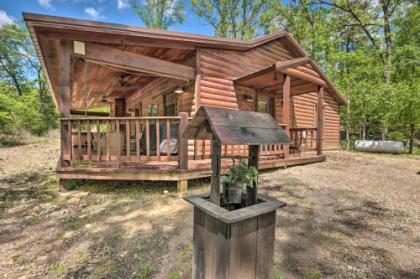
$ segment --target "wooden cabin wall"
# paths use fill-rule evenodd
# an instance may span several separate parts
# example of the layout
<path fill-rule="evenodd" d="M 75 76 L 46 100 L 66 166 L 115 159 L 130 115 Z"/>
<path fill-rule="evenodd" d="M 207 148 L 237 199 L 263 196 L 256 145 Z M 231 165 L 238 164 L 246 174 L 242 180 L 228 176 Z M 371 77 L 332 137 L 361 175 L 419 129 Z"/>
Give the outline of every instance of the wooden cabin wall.
<path fill-rule="evenodd" d="M 246 51 L 235 51 L 208 49 L 201 49 L 199 56 L 199 71 L 201 75 L 200 88 L 200 104 L 204 105 L 238 109 L 239 107 L 237 95 L 233 83 L 234 79 L 249 73 L 271 65 L 275 62 L 294 58 L 293 54 L 279 41 L 273 41 L 262 46 Z"/>
<path fill-rule="evenodd" d="M 233 81 L 236 78 L 271 65 L 276 62 L 295 58 L 291 52 L 279 41 L 274 41 L 260 47 L 245 52 L 241 51 L 234 51 L 207 49 L 201 49 L 199 57 L 199 71 L 201 75 L 199 101 L 201 105 L 213 106 L 238 109 L 244 110 L 255 111 L 255 102 L 246 102 L 243 96 L 248 95 L 255 99 L 255 90 L 241 86 L 234 86 Z M 291 99 L 291 119 L 292 127 L 315 127 L 317 96 L 315 92 L 292 96 Z M 328 91 L 325 95 L 325 116 L 324 149 L 335 149 L 339 147 L 339 119 L 338 104 Z M 274 114 L 277 121 L 282 122 L 282 98 L 281 93 L 272 96 L 274 99 Z M 261 91 L 258 95 L 264 98 L 265 94 Z"/>
<path fill-rule="evenodd" d="M 140 103 L 142 104 L 142 116 L 147 116 L 147 109 L 149 105 L 154 104 L 158 104 L 158 116 L 165 116 L 165 108 L 164 97 L 165 95 L 173 92 L 178 87 L 183 85 L 184 82 L 162 77 L 153 81 L 148 84 L 143 88 L 131 96 L 127 100 L 127 108 L 133 108 Z M 191 114 L 193 104 L 194 100 L 194 85 L 190 85 L 185 89 L 184 93 L 179 96 L 179 100 L 177 106 L 177 113 L 183 111 Z"/>
<path fill-rule="evenodd" d="M 290 100 L 290 115 L 292 128 L 305 127 L 316 127 L 318 97 L 316 92 L 315 92 L 292 96 Z M 324 149 L 335 149 L 339 148 L 339 127 L 340 123 L 338 105 L 337 101 L 332 97 L 330 93 L 326 92 L 324 96 L 324 114 L 325 128 L 323 141 Z M 255 90 L 251 88 L 242 86 L 235 86 L 236 93 L 238 101 L 238 107 L 240 110 L 251 111 L 255 111 L 257 98 Z M 282 96 L 280 92 L 276 94 L 265 92 L 259 92 L 259 99 L 265 99 L 274 98 L 274 111 L 275 119 L 282 124 Z M 251 102 L 247 102 L 244 97 L 246 95 L 251 97 L 256 101 Z"/>
<path fill-rule="evenodd" d="M 190 84 L 186 89 L 183 94 L 182 93 L 179 97 L 179 104 L 177 108 L 177 113 L 182 112 L 187 112 L 190 117 L 192 112 L 193 111 L 194 103 L 194 95 L 195 97 L 194 91 L 195 89 L 194 84 Z"/>
<path fill-rule="evenodd" d="M 291 123 L 293 128 L 300 127 L 317 127 L 317 108 L 318 98 L 316 92 L 312 92 L 291 97 Z M 340 145 L 340 137 L 339 132 L 340 120 L 338 104 L 336 100 L 332 97 L 330 93 L 326 92 L 324 95 L 324 128 L 323 149 L 337 149 Z"/>

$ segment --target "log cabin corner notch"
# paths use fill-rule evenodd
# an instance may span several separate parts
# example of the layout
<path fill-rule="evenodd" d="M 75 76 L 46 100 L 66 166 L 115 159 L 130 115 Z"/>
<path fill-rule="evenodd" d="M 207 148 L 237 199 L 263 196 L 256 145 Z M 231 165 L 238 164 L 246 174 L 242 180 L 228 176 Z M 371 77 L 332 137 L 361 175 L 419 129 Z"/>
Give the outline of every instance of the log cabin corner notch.
<path fill-rule="evenodd" d="M 192 117 L 202 105 L 268 113 L 274 117 L 293 141 L 291 147 L 280 145 L 265 145 L 260 147 L 260 168 L 270 168 L 325 160 L 322 150 L 339 148 L 339 106 L 346 103 L 345 98 L 339 93 L 313 60 L 307 55 L 286 31 L 249 41 L 245 41 L 82 20 L 24 13 L 24 17 L 61 117 L 61 153 L 58 174 L 61 179 L 86 178 L 95 179 L 176 180 L 180 189 L 185 189 L 187 179 L 209 176 L 211 145 L 209 140 L 184 140 L 180 135 Z M 229 165 L 232 157 L 246 157 L 248 150 L 243 146 L 222 145 L 222 165 L 224 169 Z"/>

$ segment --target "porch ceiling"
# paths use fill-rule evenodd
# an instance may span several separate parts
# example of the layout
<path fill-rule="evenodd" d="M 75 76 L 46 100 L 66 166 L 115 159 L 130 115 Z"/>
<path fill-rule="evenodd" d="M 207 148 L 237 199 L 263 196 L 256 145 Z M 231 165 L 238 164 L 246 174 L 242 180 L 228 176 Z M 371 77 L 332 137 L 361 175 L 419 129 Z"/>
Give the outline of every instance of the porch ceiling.
<path fill-rule="evenodd" d="M 103 102 L 104 97 L 109 98 L 127 98 L 129 97 L 152 81 L 162 77 L 157 74 L 152 74 L 113 65 L 111 66 L 104 63 L 89 62 L 85 64 L 83 57 L 75 55 L 72 57 L 71 74 L 71 91 L 70 106 L 72 110 L 96 107 L 102 107 L 107 104 Z M 188 48 L 187 49 L 149 46 L 143 46 L 116 44 L 100 44 L 99 46 L 111 47 L 113 49 L 158 59 L 169 62 L 191 67 L 195 67 L 195 50 Z M 35 29 L 38 40 L 39 48 L 43 53 L 45 68 L 48 72 L 49 80 L 55 96 L 58 105 L 60 105 L 59 88 L 59 70 L 60 66 L 59 57 L 59 45 L 60 35 L 44 31 Z M 86 73 L 84 68 L 87 64 Z M 168 81 L 173 80 L 168 77 Z"/>
<path fill-rule="evenodd" d="M 248 87 L 261 91 L 267 91 L 274 92 L 278 93 L 282 91 L 284 80 L 284 74 L 277 71 L 274 64 L 272 66 L 268 67 L 244 77 L 241 78 L 235 81 L 236 85 Z M 291 95 L 296 95 L 313 92 L 317 92 L 317 85 L 313 83 L 304 80 L 296 77 L 291 77 Z"/>
<path fill-rule="evenodd" d="M 291 95 L 296 95 L 313 92 L 317 91 L 318 86 L 322 86 L 328 92 L 332 93 L 332 94 L 340 104 L 345 104 L 346 102 L 345 98 L 341 95 L 339 93 L 329 80 L 322 72 L 313 60 L 308 57 L 301 57 L 299 58 L 276 62 L 269 66 L 245 75 L 234 80 L 235 85 L 245 86 L 253 88 L 257 90 L 272 91 L 281 91 L 283 84 L 285 75 L 289 75 L 291 78 Z"/>

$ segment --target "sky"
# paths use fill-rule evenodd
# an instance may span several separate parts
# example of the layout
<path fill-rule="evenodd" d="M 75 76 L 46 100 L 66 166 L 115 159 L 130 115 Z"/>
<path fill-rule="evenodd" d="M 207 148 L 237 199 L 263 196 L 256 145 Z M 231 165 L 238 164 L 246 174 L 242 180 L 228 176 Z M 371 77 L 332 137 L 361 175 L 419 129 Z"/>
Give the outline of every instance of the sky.
<path fill-rule="evenodd" d="M 0 26 L 6 23 L 10 23 L 14 20 L 22 18 L 22 12 L 27 12 L 83 19 L 123 24 L 137 26 L 145 26 L 128 4 L 128 0 L 0 0 Z M 191 10 L 190 1 L 185 1 L 186 5 L 186 19 L 184 23 L 171 26 L 168 30 L 187 32 L 199 34 L 210 35 L 214 34 L 212 28 L 201 19 L 196 16 Z"/>

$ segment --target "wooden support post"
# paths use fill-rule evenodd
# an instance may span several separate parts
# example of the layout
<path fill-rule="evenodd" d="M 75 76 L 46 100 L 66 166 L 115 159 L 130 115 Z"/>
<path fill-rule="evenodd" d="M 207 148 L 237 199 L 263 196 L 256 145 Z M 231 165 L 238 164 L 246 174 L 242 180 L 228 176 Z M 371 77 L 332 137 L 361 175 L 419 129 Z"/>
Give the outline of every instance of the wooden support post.
<path fill-rule="evenodd" d="M 317 117 L 318 115 L 317 124 L 317 153 L 318 155 L 322 155 L 323 151 L 323 144 L 324 124 L 324 88 L 320 86 L 318 88 L 318 108 Z"/>
<path fill-rule="evenodd" d="M 201 97 L 200 93 L 201 85 L 201 64 L 200 59 L 201 53 L 200 48 L 197 48 L 196 51 L 196 78 L 195 82 L 194 99 L 194 109 L 192 112 L 193 115 L 197 112 L 201 105 L 200 102 Z"/>
<path fill-rule="evenodd" d="M 212 174 L 211 177 L 211 188 L 210 201 L 214 203 L 215 204 L 220 205 L 220 186 L 221 164 L 221 145 L 216 141 L 218 140 L 212 140 L 212 144 L 211 165 Z"/>
<path fill-rule="evenodd" d="M 259 149 L 260 151 L 259 145 L 250 145 L 249 147 L 248 162 L 248 166 L 252 166 L 256 168 L 258 171 L 259 165 Z M 256 182 L 254 182 L 253 187 L 247 187 L 247 206 L 249 206 L 257 203 L 258 189 L 258 173 L 257 176 Z"/>
<path fill-rule="evenodd" d="M 178 168 L 182 170 L 186 170 L 188 167 L 188 140 L 185 138 L 183 138 L 183 134 L 188 125 L 188 114 L 185 112 L 179 112 L 180 120 L 178 131 Z"/>
<path fill-rule="evenodd" d="M 283 120 L 284 128 L 287 135 L 290 136 L 290 90 L 291 80 L 290 76 L 286 75 L 284 76 L 283 93 L 283 116 L 282 114 Z M 289 145 L 284 145 L 283 150 L 284 148 L 284 158 L 287 158 L 289 154 Z"/>
<path fill-rule="evenodd" d="M 179 193 L 183 193 L 188 191 L 188 180 L 180 180 L 178 181 L 177 182 L 177 192 Z"/>
<path fill-rule="evenodd" d="M 70 118 L 70 98 L 71 82 L 70 78 L 71 66 L 71 61 L 72 45 L 70 41 L 64 40 L 60 40 L 59 63 L 60 66 L 59 71 L 59 77 L 60 85 L 59 90 L 60 98 L 59 102 L 61 103 L 60 116 L 62 118 Z M 69 158 L 72 156 L 69 156 L 72 151 L 69 143 L 71 142 L 71 126 L 69 120 L 66 126 L 64 121 L 61 121 L 60 134 L 60 152 L 60 167 L 67 167 L 71 165 L 71 161 L 63 159 L 67 154 Z"/>

